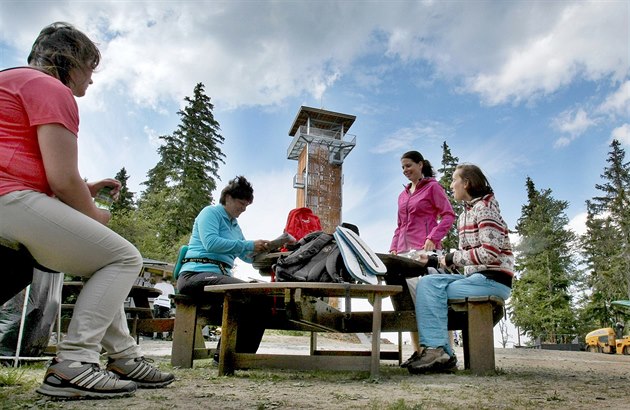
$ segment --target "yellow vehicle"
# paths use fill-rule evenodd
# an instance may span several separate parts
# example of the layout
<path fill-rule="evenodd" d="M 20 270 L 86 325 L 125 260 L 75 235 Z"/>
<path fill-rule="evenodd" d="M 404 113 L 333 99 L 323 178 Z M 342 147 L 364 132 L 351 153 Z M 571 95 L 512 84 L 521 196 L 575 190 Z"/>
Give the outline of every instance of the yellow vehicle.
<path fill-rule="evenodd" d="M 613 353 L 630 355 L 630 335 L 624 336 L 623 338 L 617 339 L 613 328 L 601 328 L 603 329 L 598 329 L 591 332 L 586 335 L 586 349 L 590 352 Z"/>
<path fill-rule="evenodd" d="M 610 328 L 603 328 L 595 330 L 587 334 L 585 339 L 586 343 L 586 350 L 590 352 L 597 352 L 613 354 L 613 353 L 630 355 L 630 335 L 623 336 L 623 332 L 624 326 L 622 322 L 617 322 L 616 329 Z M 630 301 L 613 301 L 612 305 L 621 309 L 630 308 Z"/>

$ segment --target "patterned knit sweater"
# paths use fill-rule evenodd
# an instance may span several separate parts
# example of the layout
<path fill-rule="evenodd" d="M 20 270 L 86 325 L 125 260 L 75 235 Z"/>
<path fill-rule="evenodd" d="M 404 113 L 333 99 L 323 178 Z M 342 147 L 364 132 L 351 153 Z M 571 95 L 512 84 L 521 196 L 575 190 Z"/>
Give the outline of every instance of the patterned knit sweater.
<path fill-rule="evenodd" d="M 464 267 L 464 274 L 469 275 L 476 272 L 487 272 L 486 276 L 501 283 L 508 284 L 513 276 L 514 259 L 508 234 L 508 228 L 500 213 L 499 205 L 492 193 L 476 199 L 466 204 L 465 208 L 458 220 L 459 244 L 459 250 L 446 255 L 446 262 L 448 266 Z"/>

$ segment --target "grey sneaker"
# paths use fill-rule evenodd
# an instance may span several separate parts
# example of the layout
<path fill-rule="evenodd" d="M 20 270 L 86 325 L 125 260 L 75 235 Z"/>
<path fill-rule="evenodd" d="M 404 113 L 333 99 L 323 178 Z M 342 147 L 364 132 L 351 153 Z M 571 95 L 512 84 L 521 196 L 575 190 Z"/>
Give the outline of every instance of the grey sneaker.
<path fill-rule="evenodd" d="M 447 365 L 451 366 L 453 365 L 448 363 L 453 359 L 446 353 L 442 347 L 436 348 L 428 348 L 424 349 L 420 357 L 408 365 L 407 369 L 410 373 L 415 374 L 423 373 L 435 369 L 441 368 Z M 455 359 L 455 367 L 456 365 L 456 357 Z"/>
<path fill-rule="evenodd" d="M 136 383 L 139 388 L 156 388 L 163 387 L 171 383 L 175 380 L 174 374 L 170 373 L 162 372 L 150 363 L 151 360 L 143 357 L 136 358 L 109 359 L 106 369 L 124 380 L 130 380 Z"/>
<path fill-rule="evenodd" d="M 137 388 L 136 382 L 124 381 L 104 370 L 96 363 L 86 363 L 68 360 L 60 361 L 54 358 L 46 372 L 43 383 L 36 391 L 40 394 L 60 399 L 100 399 L 132 396 Z"/>

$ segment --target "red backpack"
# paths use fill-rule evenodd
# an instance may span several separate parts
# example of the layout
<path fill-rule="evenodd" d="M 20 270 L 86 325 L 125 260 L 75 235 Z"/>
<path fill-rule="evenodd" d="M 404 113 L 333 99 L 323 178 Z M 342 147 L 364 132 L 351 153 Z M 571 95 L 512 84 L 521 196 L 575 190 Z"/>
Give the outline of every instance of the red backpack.
<path fill-rule="evenodd" d="M 313 213 L 312 210 L 306 207 L 302 207 L 291 210 L 288 215 L 285 231 L 290 234 L 298 241 L 309 233 L 322 230 L 321 224 L 318 216 Z"/>

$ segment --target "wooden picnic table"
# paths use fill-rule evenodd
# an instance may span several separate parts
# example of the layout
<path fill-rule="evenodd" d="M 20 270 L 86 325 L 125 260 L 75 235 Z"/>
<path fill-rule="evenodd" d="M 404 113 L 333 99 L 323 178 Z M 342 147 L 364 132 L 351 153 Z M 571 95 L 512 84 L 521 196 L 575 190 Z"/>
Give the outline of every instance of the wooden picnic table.
<path fill-rule="evenodd" d="M 224 298 L 223 308 L 221 345 L 219 353 L 219 375 L 232 374 L 236 368 L 252 368 L 256 367 L 283 368 L 307 370 L 321 369 L 334 370 L 369 370 L 372 378 L 378 377 L 380 357 L 382 299 L 402 291 L 401 286 L 350 284 L 342 283 L 284 282 L 252 283 L 206 286 L 205 292 L 223 294 Z M 360 353 L 353 355 L 346 352 L 339 355 L 317 355 L 303 356 L 276 354 L 257 354 L 235 353 L 236 335 L 239 327 L 238 304 L 249 303 L 259 297 L 282 298 L 285 307 L 291 307 L 290 321 L 295 322 L 307 329 L 318 329 L 322 331 L 344 332 L 343 324 L 352 318 L 350 299 L 355 298 L 365 298 L 370 300 L 373 306 L 372 317 L 372 344 L 369 356 Z M 326 303 L 320 299 L 329 297 L 345 298 L 345 321 L 330 320 L 340 316 L 335 308 L 329 307 L 326 314 Z M 316 305 L 324 306 L 324 310 L 320 309 Z M 257 309 L 254 305 L 247 309 Z M 303 314 L 310 310 L 311 314 Z"/>

